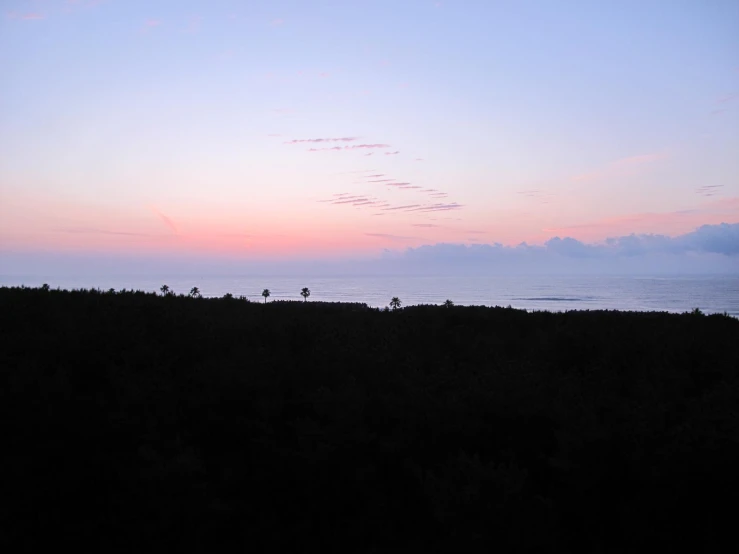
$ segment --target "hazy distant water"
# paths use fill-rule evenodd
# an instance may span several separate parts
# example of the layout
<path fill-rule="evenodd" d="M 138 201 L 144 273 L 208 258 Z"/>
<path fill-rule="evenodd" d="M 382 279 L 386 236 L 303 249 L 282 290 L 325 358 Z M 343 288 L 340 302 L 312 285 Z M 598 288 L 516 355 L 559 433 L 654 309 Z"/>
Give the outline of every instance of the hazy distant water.
<path fill-rule="evenodd" d="M 270 277 L 122 277 L 55 278 L 51 277 L 0 277 L 0 284 L 38 286 L 47 281 L 53 288 L 137 289 L 156 292 L 166 282 L 176 293 L 186 293 L 196 285 L 205 297 L 220 296 L 228 292 L 236 296 L 243 295 L 254 301 L 262 301 L 261 291 L 268 287 L 272 294 L 270 300 L 281 299 L 302 300 L 298 292 L 306 285 L 312 290 L 310 300 L 364 302 L 371 306 L 385 306 L 393 296 L 398 296 L 404 305 L 441 303 L 449 297 L 457 304 L 472 305 L 497 305 L 534 310 L 612 309 L 625 310 L 682 312 L 698 307 L 706 313 L 726 312 L 739 317 L 739 276 L 643 277 L 541 276 L 505 277 L 334 277 L 318 278 Z"/>

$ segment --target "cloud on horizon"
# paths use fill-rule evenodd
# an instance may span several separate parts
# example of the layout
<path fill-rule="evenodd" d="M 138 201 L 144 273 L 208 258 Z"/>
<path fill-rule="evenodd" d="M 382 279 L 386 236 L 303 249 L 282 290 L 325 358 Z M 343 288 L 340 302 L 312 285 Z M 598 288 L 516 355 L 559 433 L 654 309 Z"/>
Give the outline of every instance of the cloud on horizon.
<path fill-rule="evenodd" d="M 190 254 L 124 255 L 109 253 L 21 252 L 3 251 L 3 259 L 7 265 L 6 276 L 51 275 L 98 275 L 129 274 L 134 266 L 137 274 L 164 275 L 193 272 L 199 275 L 243 275 L 247 272 L 266 275 L 325 276 L 330 274 L 353 275 L 451 275 L 455 276 L 518 275 L 653 275 L 710 274 L 739 275 L 739 223 L 723 223 L 718 225 L 704 225 L 689 233 L 672 237 L 662 235 L 636 234 L 613 237 L 599 243 L 584 243 L 570 237 L 554 237 L 542 245 L 527 245 L 507 246 L 497 243 L 474 243 L 470 238 L 468 244 L 440 243 L 395 250 L 386 249 L 373 255 L 364 252 L 336 257 L 320 258 L 246 259 L 242 257 Z M 397 242 L 420 240 L 416 237 L 389 233 L 366 233 L 365 236 Z"/>
<path fill-rule="evenodd" d="M 487 244 L 464 244 L 442 243 L 411 248 L 399 253 L 385 253 L 397 262 L 417 267 L 442 269 L 446 268 L 512 271 L 585 271 L 589 273 L 651 271 L 666 271 L 709 272 L 713 270 L 739 274 L 739 223 L 716 225 L 704 225 L 689 233 L 673 237 L 654 234 L 634 234 L 610 238 L 598 243 L 586 243 L 570 237 L 553 237 L 542 245 L 530 245 L 523 243 L 516 246 L 506 246 L 499 243 Z"/>

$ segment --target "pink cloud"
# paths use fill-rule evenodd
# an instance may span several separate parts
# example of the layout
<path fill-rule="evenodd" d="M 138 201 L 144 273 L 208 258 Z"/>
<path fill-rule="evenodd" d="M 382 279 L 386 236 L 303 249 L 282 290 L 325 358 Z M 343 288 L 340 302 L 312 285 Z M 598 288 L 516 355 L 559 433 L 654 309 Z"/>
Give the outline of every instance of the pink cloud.
<path fill-rule="evenodd" d="M 395 151 L 393 152 L 386 152 L 383 154 L 388 155 L 396 155 L 400 153 L 399 151 Z M 385 145 L 382 147 L 386 147 L 389 145 Z"/>
<path fill-rule="evenodd" d="M 160 211 L 155 207 L 151 206 L 150 208 L 154 214 L 158 216 L 167 227 L 171 230 L 174 235 L 179 235 L 179 231 L 173 220 L 168 217 Z"/>
<path fill-rule="evenodd" d="M 391 145 L 385 144 L 363 144 L 359 145 L 353 145 L 349 147 L 345 147 L 348 149 L 375 148 L 386 148 L 390 146 Z"/>

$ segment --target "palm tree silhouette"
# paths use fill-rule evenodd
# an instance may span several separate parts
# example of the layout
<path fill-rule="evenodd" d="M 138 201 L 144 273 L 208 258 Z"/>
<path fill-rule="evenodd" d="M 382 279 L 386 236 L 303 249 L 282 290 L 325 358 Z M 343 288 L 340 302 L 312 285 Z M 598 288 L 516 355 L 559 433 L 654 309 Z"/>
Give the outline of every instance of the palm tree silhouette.
<path fill-rule="evenodd" d="M 191 297 L 196 298 L 200 298 L 201 296 L 201 294 L 198 287 L 193 287 L 190 292 L 189 295 Z"/>
<path fill-rule="evenodd" d="M 452 300 L 448 299 L 444 302 L 444 306 L 448 308 L 449 308 L 454 306 L 454 302 Z"/>
<path fill-rule="evenodd" d="M 165 284 L 160 289 L 161 292 L 164 297 L 170 293 L 170 288 L 169 286 Z"/>
<path fill-rule="evenodd" d="M 267 298 L 271 295 L 271 293 L 269 289 L 264 289 L 262 292 L 262 296 L 263 296 L 265 300 L 265 304 L 267 302 Z"/>
<path fill-rule="evenodd" d="M 401 305 L 402 303 L 398 297 L 393 297 L 391 300 L 390 305 L 394 311 L 395 310 L 398 309 Z"/>
<path fill-rule="evenodd" d="M 303 296 L 305 302 L 306 300 L 307 302 L 307 298 L 310 296 L 311 292 L 309 288 L 305 287 L 301 290 L 301 296 Z"/>

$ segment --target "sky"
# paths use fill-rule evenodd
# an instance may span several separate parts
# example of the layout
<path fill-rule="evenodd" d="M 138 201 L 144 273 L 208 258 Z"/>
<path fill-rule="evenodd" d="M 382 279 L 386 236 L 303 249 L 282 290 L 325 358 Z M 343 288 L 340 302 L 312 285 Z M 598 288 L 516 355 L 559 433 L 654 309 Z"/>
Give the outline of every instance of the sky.
<path fill-rule="evenodd" d="M 484 0 L 269 0 L 0 0 L 0 273 L 71 270 L 83 259 L 89 264 L 169 268 L 206 262 L 223 270 L 255 264 L 297 264 L 414 263 L 432 273 L 465 259 L 532 269 L 546 266 L 545 255 L 569 260 L 575 269 L 584 257 L 599 265 L 650 267 L 667 255 L 679 271 L 697 267 L 739 273 L 739 88 L 739 3 L 734 0 L 506 1 Z"/>

